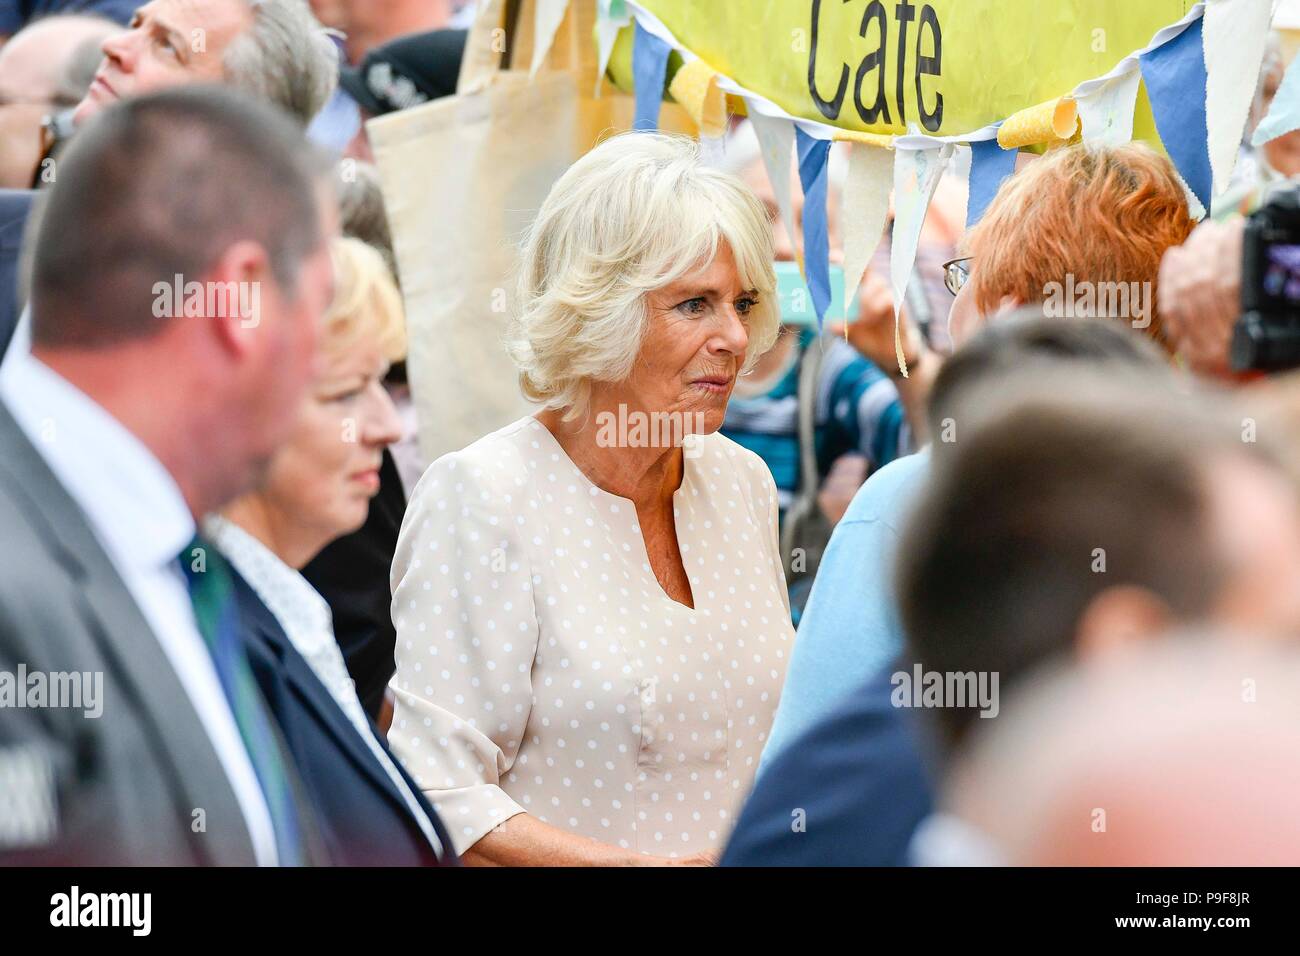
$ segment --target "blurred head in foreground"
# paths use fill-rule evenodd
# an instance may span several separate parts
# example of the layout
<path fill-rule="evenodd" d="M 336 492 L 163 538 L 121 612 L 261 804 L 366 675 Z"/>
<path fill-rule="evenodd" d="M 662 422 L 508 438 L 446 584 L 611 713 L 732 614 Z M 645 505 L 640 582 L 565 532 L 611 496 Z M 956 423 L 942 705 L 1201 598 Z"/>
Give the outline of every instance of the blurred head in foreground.
<path fill-rule="evenodd" d="M 1300 794 L 1300 660 L 1290 648 L 1249 646 L 1229 636 L 1192 634 L 1146 645 L 1089 666 L 1062 669 L 1030 679 L 1002 719 L 984 722 L 956 763 L 945 788 L 944 811 L 993 844 L 1000 860 L 1014 865 L 1125 866 L 1286 866 L 1300 858 L 1300 830 L 1293 821 Z"/>
<path fill-rule="evenodd" d="M 926 672 L 995 676 L 1004 692 L 1029 670 L 1055 657 L 1098 655 L 1191 622 L 1212 621 L 1244 632 L 1284 636 L 1300 633 L 1300 515 L 1294 486 L 1264 441 L 1244 442 L 1235 415 L 1209 398 L 1180 392 L 1146 367 L 1099 363 L 1091 369 L 1028 365 L 1013 378 L 989 379 L 962 392 L 937 431 L 932 478 L 904 532 L 897 570 L 901 612 L 910 655 Z M 948 701 L 931 712 L 947 745 L 957 742 L 982 711 Z"/>
<path fill-rule="evenodd" d="M 140 437 L 176 478 L 195 516 L 214 509 L 256 483 L 293 424 L 301 394 L 312 373 L 321 316 L 332 295 L 328 237 L 337 230 L 337 212 L 322 176 L 326 168 L 297 125 L 278 110 L 220 87 L 186 87 L 134 98 L 111 107 L 92 120 L 71 144 L 45 202 L 36 232 L 31 301 L 33 354 L 86 392 Z"/>

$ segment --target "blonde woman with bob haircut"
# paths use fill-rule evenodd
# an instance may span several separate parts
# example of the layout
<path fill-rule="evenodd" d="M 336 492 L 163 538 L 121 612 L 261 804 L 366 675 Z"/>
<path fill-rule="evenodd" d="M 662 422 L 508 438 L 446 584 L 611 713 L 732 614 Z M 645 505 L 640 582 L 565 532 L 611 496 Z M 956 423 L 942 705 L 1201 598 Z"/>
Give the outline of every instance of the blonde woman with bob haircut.
<path fill-rule="evenodd" d="M 378 487 L 382 449 L 401 436 L 400 422 L 382 383 L 389 364 L 405 355 L 405 329 L 400 295 L 380 253 L 356 239 L 333 239 L 334 299 L 321 328 L 318 372 L 302 403 L 294 432 L 272 459 L 263 484 L 204 522 L 206 535 L 240 575 L 233 586 L 241 621 L 241 633 L 257 682 L 275 717 L 313 807 L 331 863 L 348 865 L 431 864 L 450 857 L 450 848 L 435 815 L 378 737 L 362 707 L 334 636 L 330 606 L 299 572 L 330 541 L 361 528 Z"/>
<path fill-rule="evenodd" d="M 397 663 L 392 744 L 437 808 L 466 863 L 488 865 L 635 865 L 712 863 L 731 826 L 733 812 L 748 790 L 779 695 L 792 633 L 778 545 L 776 489 L 761 459 L 718 433 L 734 383 L 774 341 L 778 324 L 771 234 L 762 206 L 737 178 L 702 165 L 695 142 L 657 134 L 631 133 L 609 138 L 576 163 L 557 181 L 524 241 L 512 348 L 524 390 L 540 410 L 432 464 L 415 489 L 403 525 L 393 568 Z"/>

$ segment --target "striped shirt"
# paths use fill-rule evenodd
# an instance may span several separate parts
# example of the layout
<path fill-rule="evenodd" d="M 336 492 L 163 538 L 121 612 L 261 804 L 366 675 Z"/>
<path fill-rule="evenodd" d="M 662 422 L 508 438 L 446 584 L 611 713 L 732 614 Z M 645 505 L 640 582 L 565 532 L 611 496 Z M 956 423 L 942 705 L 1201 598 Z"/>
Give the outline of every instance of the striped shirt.
<path fill-rule="evenodd" d="M 911 435 L 895 385 L 886 375 L 843 340 L 829 337 L 818 340 L 813 330 L 802 330 L 799 342 L 800 358 L 768 393 L 748 398 L 731 397 L 722 429 L 723 434 L 759 455 L 772 471 L 783 513 L 801 489 L 798 426 L 798 380 L 802 358 L 808 348 L 826 348 L 816 391 L 815 440 L 818 475 L 824 480 L 835 460 L 847 453 L 857 452 L 868 458 L 872 471 L 910 452 Z"/>

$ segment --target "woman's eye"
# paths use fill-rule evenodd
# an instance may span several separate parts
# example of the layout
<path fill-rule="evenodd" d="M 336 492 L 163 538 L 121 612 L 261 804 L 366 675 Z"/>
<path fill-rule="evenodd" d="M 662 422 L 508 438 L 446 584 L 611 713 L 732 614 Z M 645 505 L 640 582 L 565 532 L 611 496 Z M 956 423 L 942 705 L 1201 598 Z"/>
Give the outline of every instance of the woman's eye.
<path fill-rule="evenodd" d="M 757 300 L 751 297 L 747 297 L 739 300 L 735 303 L 735 307 L 738 313 L 743 316 L 748 315 L 753 308 L 757 305 Z"/>
<path fill-rule="evenodd" d="M 703 297 L 698 297 L 686 301 L 678 305 L 676 308 L 684 314 L 692 316 L 698 316 L 703 314 L 706 304 Z"/>

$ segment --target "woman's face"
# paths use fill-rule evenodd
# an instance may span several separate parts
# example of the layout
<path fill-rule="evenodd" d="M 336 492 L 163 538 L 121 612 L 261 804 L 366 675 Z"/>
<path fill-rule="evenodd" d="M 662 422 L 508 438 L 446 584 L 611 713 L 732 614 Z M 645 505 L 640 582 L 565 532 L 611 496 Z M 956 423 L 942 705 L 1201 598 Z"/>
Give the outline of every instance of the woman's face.
<path fill-rule="evenodd" d="M 729 398 L 745 359 L 750 311 L 757 303 L 757 292 L 742 285 L 730 246 L 722 243 L 714 260 L 699 270 L 647 295 L 649 324 L 633 372 L 627 381 L 603 388 L 597 383 L 593 397 L 602 407 L 614 409 L 622 402 L 631 411 L 676 413 L 683 416 L 684 433 L 711 433 L 721 426 Z"/>
<path fill-rule="evenodd" d="M 379 488 L 379 470 L 383 449 L 401 437 L 401 426 L 396 411 L 381 382 L 388 365 L 375 341 L 362 340 L 340 354 L 327 354 L 303 404 L 292 437 L 273 459 L 262 494 L 281 522 L 321 540 L 321 546 L 360 527 L 367 517 L 369 502 Z"/>

